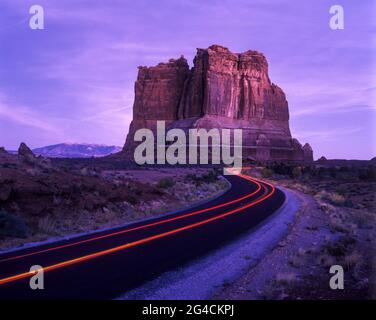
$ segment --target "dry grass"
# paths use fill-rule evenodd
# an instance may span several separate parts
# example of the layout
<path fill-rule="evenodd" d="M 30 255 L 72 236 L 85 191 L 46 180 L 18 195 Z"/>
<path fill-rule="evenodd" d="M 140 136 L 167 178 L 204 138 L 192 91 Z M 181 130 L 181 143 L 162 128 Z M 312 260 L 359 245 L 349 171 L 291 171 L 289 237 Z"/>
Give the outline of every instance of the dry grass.
<path fill-rule="evenodd" d="M 267 300 L 284 300 L 290 298 L 286 293 L 287 290 L 295 286 L 299 283 L 299 279 L 297 274 L 292 272 L 279 272 L 272 281 L 268 282 L 262 289 L 257 292 L 260 299 Z"/>
<path fill-rule="evenodd" d="M 285 285 L 290 286 L 294 284 L 298 281 L 298 278 L 296 273 L 289 272 L 286 272 L 282 273 L 278 273 L 275 280 L 278 286 L 279 285 Z"/>
<path fill-rule="evenodd" d="M 351 270 L 355 268 L 357 265 L 361 264 L 363 259 L 361 254 L 355 250 L 354 251 L 344 257 L 344 263 L 347 270 Z"/>
<path fill-rule="evenodd" d="M 332 266 L 333 265 L 337 264 L 337 261 L 335 257 L 327 253 L 326 253 L 319 255 L 317 258 L 317 264 L 322 266 L 326 268 L 328 268 Z"/>
<path fill-rule="evenodd" d="M 319 192 L 318 192 L 315 197 L 316 199 L 320 199 L 325 200 L 332 204 L 336 206 L 342 206 L 345 204 L 346 200 L 344 196 L 335 192 L 330 192 L 323 190 Z"/>
<path fill-rule="evenodd" d="M 202 177 L 195 180 L 189 179 L 182 172 L 172 180 L 172 172 L 168 171 L 165 177 L 163 172 L 159 172 L 159 179 L 147 184 L 133 183 L 126 175 L 110 175 L 108 171 L 105 178 L 108 188 L 119 190 L 128 190 L 134 197 L 127 201 L 115 195 L 113 200 L 102 201 L 101 190 L 92 189 L 88 196 L 82 193 L 83 186 L 78 188 L 77 192 L 82 192 L 78 203 L 73 196 L 63 197 L 59 194 L 52 195 L 51 202 L 54 206 L 51 213 L 45 213 L 41 216 L 32 216 L 26 221 L 31 227 L 31 231 L 27 238 L 17 241 L 18 244 L 41 240 L 51 236 L 71 234 L 107 228 L 150 217 L 167 213 L 213 197 L 227 188 L 228 184 L 226 180 L 222 179 L 213 173 L 205 174 L 202 170 Z M 1 248 L 8 248 L 14 246 L 13 238 L 8 236 L 1 241 Z M 84 174 L 90 175 L 90 172 L 83 171 Z M 69 201 L 69 207 L 65 207 Z"/>
<path fill-rule="evenodd" d="M 39 220 L 38 225 L 38 229 L 40 233 L 48 235 L 56 235 L 57 233 L 56 220 L 51 215 L 47 215 Z"/>
<path fill-rule="evenodd" d="M 294 268 L 298 268 L 302 266 L 306 263 L 307 258 L 307 254 L 305 250 L 303 248 L 299 248 L 297 252 L 290 257 L 289 261 L 290 265 L 294 267 Z"/>

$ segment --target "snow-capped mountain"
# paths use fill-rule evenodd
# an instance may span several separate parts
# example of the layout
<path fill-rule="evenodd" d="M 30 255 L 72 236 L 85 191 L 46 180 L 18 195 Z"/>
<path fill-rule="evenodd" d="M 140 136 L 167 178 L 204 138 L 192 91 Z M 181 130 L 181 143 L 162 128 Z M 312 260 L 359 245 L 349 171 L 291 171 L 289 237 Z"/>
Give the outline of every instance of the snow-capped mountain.
<path fill-rule="evenodd" d="M 32 150 L 35 155 L 41 155 L 46 157 L 57 158 L 80 158 L 97 157 L 101 157 L 121 151 L 121 147 L 115 146 L 111 146 L 92 144 L 80 144 L 64 143 L 38 148 Z"/>

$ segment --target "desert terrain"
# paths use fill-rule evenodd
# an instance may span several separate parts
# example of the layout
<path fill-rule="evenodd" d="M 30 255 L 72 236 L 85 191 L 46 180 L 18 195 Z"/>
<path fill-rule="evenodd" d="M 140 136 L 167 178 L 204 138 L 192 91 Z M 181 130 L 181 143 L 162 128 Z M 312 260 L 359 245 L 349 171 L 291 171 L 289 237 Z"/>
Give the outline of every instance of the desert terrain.
<path fill-rule="evenodd" d="M 239 279 L 232 283 L 227 283 L 214 295 L 214 299 L 280 299 L 284 300 L 309 299 L 375 299 L 376 293 L 376 171 L 374 161 L 332 161 L 322 160 L 308 166 L 292 166 L 281 164 L 270 165 L 253 169 L 251 173 L 275 184 L 292 190 L 301 200 L 302 206 L 290 228 L 288 235 L 259 263 L 250 267 Z M 329 285 L 329 268 L 333 265 L 342 265 L 345 270 L 345 290 L 330 290 Z"/>
<path fill-rule="evenodd" d="M 3 150 L 0 153 L 0 249 L 13 248 L 28 243 L 97 230 L 125 224 L 130 222 L 164 214 L 170 211 L 193 205 L 219 195 L 229 187 L 228 182 L 219 175 L 220 170 L 210 169 L 174 168 L 157 168 L 141 169 L 118 160 L 101 158 L 83 159 L 49 159 L 35 156 L 26 145 L 22 144 L 17 155 L 12 155 Z"/>

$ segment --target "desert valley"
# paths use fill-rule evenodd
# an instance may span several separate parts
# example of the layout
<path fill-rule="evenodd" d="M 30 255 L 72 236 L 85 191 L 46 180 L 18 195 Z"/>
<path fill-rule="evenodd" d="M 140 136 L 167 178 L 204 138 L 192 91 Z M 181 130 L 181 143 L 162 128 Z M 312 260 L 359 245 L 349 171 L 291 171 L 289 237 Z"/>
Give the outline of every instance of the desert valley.
<path fill-rule="evenodd" d="M 303 145 L 291 135 L 289 123 L 289 108 L 285 93 L 270 80 L 266 57 L 257 51 L 249 50 L 243 53 L 234 53 L 222 46 L 214 45 L 206 49 L 198 49 L 191 69 L 184 57 L 149 67 L 139 67 L 135 88 L 133 118 L 125 144 L 121 150 L 111 147 L 98 154 L 87 149 L 70 151 L 85 156 L 64 156 L 61 148 L 40 148 L 36 156 L 24 142 L 13 154 L 0 148 L 0 249 L 3 254 L 33 246 L 128 225 L 132 222 L 142 222 L 149 218 L 160 218 L 179 210 L 188 210 L 225 196 L 233 186 L 222 172 L 227 163 L 191 164 L 184 162 L 173 164 L 136 164 L 133 155 L 143 139 L 135 139 L 138 130 L 145 129 L 157 135 L 157 123 L 163 120 L 168 130 L 179 129 L 188 136 L 191 129 L 242 131 L 242 173 L 261 181 L 267 194 L 269 184 L 286 191 L 285 205 L 289 201 L 299 204 L 287 232 L 281 234 L 277 244 L 267 250 L 257 262 L 250 259 L 252 251 L 243 256 L 243 260 L 250 260 L 249 264 L 237 278 L 223 283 L 208 298 L 217 299 L 367 299 L 376 297 L 376 267 L 375 263 L 376 233 L 376 159 L 364 160 L 319 159 L 314 162 L 312 147 L 307 143 Z M 329 266 L 344 265 L 347 291 L 328 291 Z M 169 144 L 164 141 L 161 151 L 169 149 Z M 182 145 L 190 147 L 188 138 Z M 156 140 L 151 143 L 160 147 Z"/>

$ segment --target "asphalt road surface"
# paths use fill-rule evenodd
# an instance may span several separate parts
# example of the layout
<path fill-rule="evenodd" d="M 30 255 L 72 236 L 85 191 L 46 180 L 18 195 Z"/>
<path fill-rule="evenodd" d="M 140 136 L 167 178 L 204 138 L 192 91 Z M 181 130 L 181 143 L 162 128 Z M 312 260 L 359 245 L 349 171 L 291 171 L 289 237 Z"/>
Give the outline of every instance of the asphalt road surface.
<path fill-rule="evenodd" d="M 11 253 L 0 255 L 0 299 L 111 299 L 157 276 L 165 271 L 182 266 L 183 263 L 209 252 L 259 224 L 263 220 L 272 214 L 283 204 L 285 197 L 283 193 L 269 184 L 242 174 L 238 176 L 227 176 L 233 187 L 222 196 L 205 204 L 169 215 L 77 238 L 34 247 Z M 29 283 L 32 276 L 29 269 L 35 265 L 42 266 L 44 273 L 44 290 L 32 290 Z"/>

